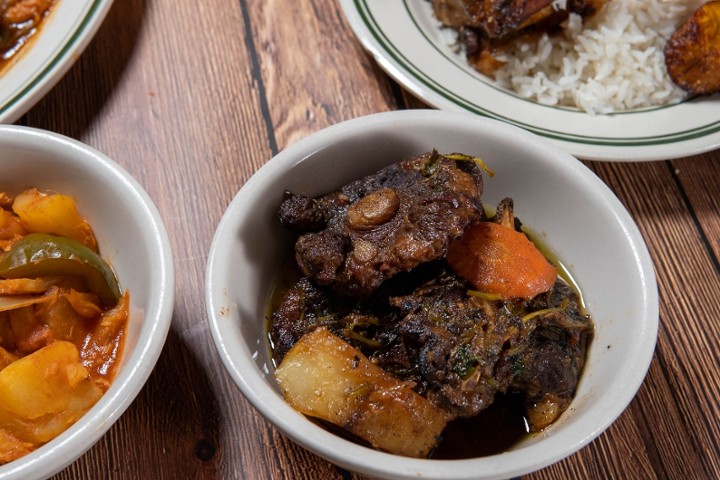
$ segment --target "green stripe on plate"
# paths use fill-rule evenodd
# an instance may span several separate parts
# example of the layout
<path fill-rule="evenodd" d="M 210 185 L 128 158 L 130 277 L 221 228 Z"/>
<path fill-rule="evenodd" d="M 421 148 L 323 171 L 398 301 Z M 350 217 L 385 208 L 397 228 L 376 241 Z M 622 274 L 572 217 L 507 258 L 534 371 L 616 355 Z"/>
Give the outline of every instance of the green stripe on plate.
<path fill-rule="evenodd" d="M 368 29 L 377 42 L 394 61 L 400 67 L 408 74 L 436 94 L 467 111 L 510 123 L 543 136 L 557 140 L 592 145 L 627 146 L 643 146 L 668 144 L 697 139 L 720 132 L 720 120 L 706 125 L 662 135 L 628 137 L 624 138 L 606 137 L 572 134 L 540 127 L 511 119 L 501 114 L 487 109 L 447 89 L 408 60 L 386 35 L 373 15 L 365 0 L 353 0 L 359 14 Z M 410 18 L 420 33 L 434 49 L 453 65 L 474 80 L 517 99 L 545 108 L 561 110 L 569 114 L 587 115 L 582 111 L 542 105 L 517 96 L 497 87 L 490 82 L 486 82 L 473 75 L 449 57 L 434 44 L 422 29 L 408 6 L 408 0 L 403 0 L 403 4 Z M 672 107 L 677 105 L 670 105 L 653 108 L 619 113 L 613 115 L 639 114 Z"/>

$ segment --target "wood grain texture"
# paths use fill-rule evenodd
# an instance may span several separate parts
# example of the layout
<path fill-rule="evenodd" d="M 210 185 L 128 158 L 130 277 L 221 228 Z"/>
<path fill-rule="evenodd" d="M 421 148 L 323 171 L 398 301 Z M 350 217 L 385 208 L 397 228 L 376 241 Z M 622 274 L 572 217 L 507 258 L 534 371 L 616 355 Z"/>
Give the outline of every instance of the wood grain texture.
<path fill-rule="evenodd" d="M 247 2 L 249 19 L 253 27 L 254 40 L 266 93 L 268 108 L 278 146 L 282 148 L 326 126 L 361 115 L 392 109 L 397 105 L 390 91 L 390 83 L 359 45 L 334 2 L 326 0 L 300 0 L 289 2 L 282 0 L 269 0 L 262 2 Z"/>
<path fill-rule="evenodd" d="M 204 270 L 214 230 L 226 206 L 248 178 L 278 151 L 321 128 L 365 114 L 403 108 L 428 108 L 388 78 L 354 37 L 335 0 L 262 1 L 236 0 L 117 0 L 92 43 L 60 83 L 17 123 L 52 130 L 86 142 L 120 163 L 145 187 L 166 221 L 175 255 L 177 280 L 174 320 L 162 355 L 145 388 L 122 417 L 99 442 L 55 479 L 273 479 L 277 480 L 360 479 L 296 445 L 263 419 L 239 392 L 220 362 L 209 332 L 204 303 Z M 672 161 L 635 164 L 586 163 L 614 191 L 638 225 L 655 264 L 660 298 L 660 326 L 656 352 L 645 381 L 626 411 L 597 439 L 570 457 L 524 478 L 720 479 L 720 261 L 720 150 Z"/>

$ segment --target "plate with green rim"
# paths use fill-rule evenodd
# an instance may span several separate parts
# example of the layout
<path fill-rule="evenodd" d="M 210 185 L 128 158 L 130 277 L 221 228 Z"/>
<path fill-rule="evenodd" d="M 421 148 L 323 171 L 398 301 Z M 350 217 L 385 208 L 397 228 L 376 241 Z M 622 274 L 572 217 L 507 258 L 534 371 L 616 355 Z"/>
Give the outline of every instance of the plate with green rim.
<path fill-rule="evenodd" d="M 564 150 L 581 159 L 611 161 L 641 161 L 664 160 L 699 154 L 720 147 L 720 95 L 690 99 L 677 104 L 606 114 L 591 115 L 577 109 L 543 105 L 520 97 L 495 85 L 492 80 L 480 74 L 467 64 L 463 54 L 452 47 L 433 14 L 430 0 L 339 0 L 345 16 L 363 46 L 389 75 L 420 100 L 438 109 L 466 111 L 511 123 L 546 138 Z"/>
<path fill-rule="evenodd" d="M 112 4 L 112 0 L 57 0 L 39 30 L 31 40 L 19 53 L 15 59 L 0 72 L 0 123 L 13 123 L 41 99 L 62 77 L 79 57 L 97 31 Z"/>

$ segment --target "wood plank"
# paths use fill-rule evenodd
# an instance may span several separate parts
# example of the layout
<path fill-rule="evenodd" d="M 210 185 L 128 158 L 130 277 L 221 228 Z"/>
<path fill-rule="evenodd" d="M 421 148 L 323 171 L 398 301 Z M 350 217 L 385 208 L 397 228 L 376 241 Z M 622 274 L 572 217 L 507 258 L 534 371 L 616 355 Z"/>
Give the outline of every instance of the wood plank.
<path fill-rule="evenodd" d="M 257 50 L 275 136 L 280 149 L 320 129 L 347 119 L 380 111 L 385 111 L 395 107 L 388 79 L 380 73 L 379 67 L 364 51 L 348 27 L 334 0 L 300 0 L 289 2 L 282 0 L 270 0 L 262 2 L 248 2 L 248 11 L 254 30 L 254 45 Z"/>
<path fill-rule="evenodd" d="M 264 434 L 268 444 L 273 431 L 245 400 L 220 364 L 207 327 L 203 296 L 205 264 L 214 229 L 225 207 L 242 183 L 272 155 L 245 40 L 244 22 L 237 2 L 222 0 L 191 2 L 131 0 L 115 4 L 90 47 L 56 88 L 27 115 L 27 123 L 78 138 L 108 154 L 127 169 L 141 182 L 157 205 L 169 230 L 178 272 L 173 325 L 160 361 L 139 397 L 104 438 L 79 461 L 56 477 L 66 478 L 231 478 L 233 472 L 245 470 L 244 463 L 253 466 L 262 478 L 272 475 L 263 458 L 264 444 L 256 442 Z M 248 432 L 245 441 L 235 441 L 236 432 Z"/>
<path fill-rule="evenodd" d="M 703 240 L 707 242 L 714 255 L 715 268 L 720 271 L 720 237 L 717 233 L 720 229 L 720 162 L 718 162 L 718 152 L 717 151 L 690 158 L 675 159 L 672 163 L 675 178 L 679 182 L 703 233 Z"/>

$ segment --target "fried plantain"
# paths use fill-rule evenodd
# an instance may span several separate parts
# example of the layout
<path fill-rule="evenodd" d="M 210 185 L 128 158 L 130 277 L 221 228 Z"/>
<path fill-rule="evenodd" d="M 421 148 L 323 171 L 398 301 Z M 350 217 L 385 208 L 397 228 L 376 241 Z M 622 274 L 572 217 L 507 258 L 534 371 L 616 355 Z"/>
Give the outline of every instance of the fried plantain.
<path fill-rule="evenodd" d="M 667 43 L 664 51 L 667 70 L 673 82 L 686 91 L 693 94 L 705 95 L 720 93 L 720 0 L 714 0 L 703 5 L 675 31 Z"/>

